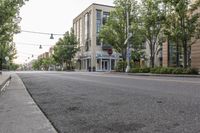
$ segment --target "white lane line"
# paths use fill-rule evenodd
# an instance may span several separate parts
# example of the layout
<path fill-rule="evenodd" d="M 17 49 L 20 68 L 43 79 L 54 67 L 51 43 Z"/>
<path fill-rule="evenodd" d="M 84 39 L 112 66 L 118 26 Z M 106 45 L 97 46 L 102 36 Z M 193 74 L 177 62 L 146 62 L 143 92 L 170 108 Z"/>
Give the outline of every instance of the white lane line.
<path fill-rule="evenodd" d="M 153 78 L 155 79 L 145 78 L 137 77 L 133 77 L 126 75 L 128 76 L 122 75 L 119 76 L 115 75 L 98 75 L 84 74 L 80 74 L 82 75 L 89 76 L 104 77 L 120 78 L 132 79 L 141 80 L 156 81 L 170 82 L 185 83 L 189 83 L 200 84 L 200 81 L 189 81 L 185 80 L 183 81 L 179 80 L 167 79 L 157 79 Z"/>

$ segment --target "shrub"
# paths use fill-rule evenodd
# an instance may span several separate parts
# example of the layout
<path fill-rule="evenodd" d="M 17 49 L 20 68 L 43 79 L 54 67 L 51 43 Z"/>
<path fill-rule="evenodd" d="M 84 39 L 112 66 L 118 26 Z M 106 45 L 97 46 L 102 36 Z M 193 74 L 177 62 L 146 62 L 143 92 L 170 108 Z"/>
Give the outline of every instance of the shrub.
<path fill-rule="evenodd" d="M 127 65 L 126 61 L 120 61 L 116 63 L 118 64 L 117 65 L 115 69 L 117 72 L 123 72 L 125 69 Z"/>
<path fill-rule="evenodd" d="M 198 70 L 193 68 L 188 68 L 183 70 L 183 74 L 198 74 Z"/>
<path fill-rule="evenodd" d="M 198 70 L 193 68 L 186 68 L 188 69 L 183 68 L 179 68 L 165 67 L 158 67 L 156 68 L 151 68 L 150 71 L 151 73 L 160 74 L 198 74 Z"/>
<path fill-rule="evenodd" d="M 150 68 L 131 68 L 130 71 L 130 73 L 149 73 L 150 72 Z"/>
<path fill-rule="evenodd" d="M 173 69 L 172 74 L 183 74 L 184 69 L 182 68 L 174 68 L 174 71 Z"/>
<path fill-rule="evenodd" d="M 146 73 L 161 74 L 198 74 L 198 70 L 193 68 L 183 68 L 167 67 L 161 67 L 151 68 L 145 67 L 143 68 L 137 67 L 133 68 L 131 68 L 129 72 L 132 73 Z M 126 68 L 126 62 L 121 61 L 119 62 L 118 62 L 116 70 L 119 72 L 122 72 L 123 71 L 123 67 Z"/>
<path fill-rule="evenodd" d="M 140 68 L 131 68 L 129 72 L 132 73 L 139 73 L 140 72 Z"/>
<path fill-rule="evenodd" d="M 155 68 L 150 68 L 150 73 L 152 73 L 159 74 L 160 72 L 161 67 L 157 67 Z"/>
<path fill-rule="evenodd" d="M 150 68 L 141 68 L 140 71 L 140 73 L 149 73 L 150 72 Z"/>

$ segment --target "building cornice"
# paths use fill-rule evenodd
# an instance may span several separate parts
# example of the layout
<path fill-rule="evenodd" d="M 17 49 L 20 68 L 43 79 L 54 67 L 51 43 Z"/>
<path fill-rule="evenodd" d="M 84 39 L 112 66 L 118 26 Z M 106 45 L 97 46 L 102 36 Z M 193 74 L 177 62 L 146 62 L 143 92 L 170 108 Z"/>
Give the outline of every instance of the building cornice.
<path fill-rule="evenodd" d="M 83 13 L 87 12 L 87 10 L 88 10 L 94 6 L 101 6 L 110 8 L 114 8 L 114 6 L 113 6 L 102 4 L 93 3 L 83 11 L 76 17 L 73 19 L 73 23 L 81 16 L 82 16 Z"/>

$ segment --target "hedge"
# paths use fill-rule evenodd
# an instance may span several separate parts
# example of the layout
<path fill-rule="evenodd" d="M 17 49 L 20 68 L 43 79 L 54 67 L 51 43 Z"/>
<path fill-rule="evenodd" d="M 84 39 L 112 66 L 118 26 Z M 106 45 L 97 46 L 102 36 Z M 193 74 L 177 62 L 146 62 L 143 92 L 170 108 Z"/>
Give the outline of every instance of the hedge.
<path fill-rule="evenodd" d="M 198 70 L 193 68 L 180 68 L 164 67 L 159 67 L 155 68 L 130 68 L 132 69 L 128 72 L 133 73 L 146 73 L 161 74 L 198 74 Z"/>

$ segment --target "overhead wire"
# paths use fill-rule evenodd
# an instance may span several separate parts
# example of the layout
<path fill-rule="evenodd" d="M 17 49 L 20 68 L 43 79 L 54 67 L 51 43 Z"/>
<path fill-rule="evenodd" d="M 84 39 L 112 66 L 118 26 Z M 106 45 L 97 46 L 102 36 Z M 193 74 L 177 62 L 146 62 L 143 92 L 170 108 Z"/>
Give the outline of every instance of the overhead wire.
<path fill-rule="evenodd" d="M 56 35 L 60 36 L 59 35 L 61 36 L 65 34 L 50 33 L 44 32 L 33 31 L 27 30 L 21 30 L 21 32 L 31 33 L 36 34 L 40 34 L 49 35 L 53 35 L 51 34 Z"/>

